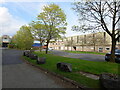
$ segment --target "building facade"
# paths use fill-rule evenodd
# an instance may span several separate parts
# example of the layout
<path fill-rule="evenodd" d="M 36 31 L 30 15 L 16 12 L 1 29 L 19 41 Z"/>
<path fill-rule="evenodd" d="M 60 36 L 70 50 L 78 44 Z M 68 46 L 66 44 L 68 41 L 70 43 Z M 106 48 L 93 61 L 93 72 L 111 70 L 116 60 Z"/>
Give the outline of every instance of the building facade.
<path fill-rule="evenodd" d="M 7 35 L 3 35 L 0 39 L 1 44 L 0 42 L 1 45 L 0 46 L 4 47 L 8 47 L 9 42 L 10 44 L 11 38 Z"/>
<path fill-rule="evenodd" d="M 111 37 L 105 32 L 97 32 L 99 33 L 95 33 L 83 35 L 73 36 L 65 38 L 62 39 L 64 40 L 59 40 L 53 43 L 50 43 L 49 46 L 50 47 L 54 48 L 56 50 L 71 50 L 75 51 L 73 50 L 82 51 L 86 51 L 101 52 L 109 52 L 111 49 L 111 43 L 112 45 L 111 41 Z M 116 48 L 120 49 L 120 41 L 118 41 L 116 47 Z"/>

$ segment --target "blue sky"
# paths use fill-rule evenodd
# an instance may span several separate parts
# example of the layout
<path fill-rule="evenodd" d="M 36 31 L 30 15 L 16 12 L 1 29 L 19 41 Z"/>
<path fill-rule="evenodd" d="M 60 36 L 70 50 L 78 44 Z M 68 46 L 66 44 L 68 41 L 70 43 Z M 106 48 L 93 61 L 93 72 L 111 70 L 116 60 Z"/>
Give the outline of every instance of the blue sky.
<path fill-rule="evenodd" d="M 12 36 L 19 30 L 20 26 L 29 24 L 32 20 L 35 20 L 37 15 L 42 11 L 42 7 L 45 5 L 47 5 L 51 3 L 54 3 L 52 2 L 36 2 L 30 1 L 32 2 L 4 2 L 0 3 L 0 24 L 2 24 L 2 34 L 6 34 Z M 77 14 L 72 10 L 73 4 L 72 6 L 72 2 L 53 2 L 56 4 L 60 6 L 65 13 L 67 17 L 67 21 L 68 25 L 67 24 L 66 36 L 71 36 L 78 35 L 81 33 L 71 31 L 71 27 L 74 25 L 79 25 L 78 23 L 78 19 Z M 1 29 L 1 25 L 0 27 Z"/>

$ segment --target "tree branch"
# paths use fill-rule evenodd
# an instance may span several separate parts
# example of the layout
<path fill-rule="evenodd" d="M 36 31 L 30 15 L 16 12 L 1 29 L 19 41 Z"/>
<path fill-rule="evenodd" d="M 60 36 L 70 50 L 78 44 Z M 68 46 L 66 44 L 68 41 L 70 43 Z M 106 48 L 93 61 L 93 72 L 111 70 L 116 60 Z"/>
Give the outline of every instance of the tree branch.
<path fill-rule="evenodd" d="M 115 26 L 120 20 L 120 15 L 115 23 Z"/>
<path fill-rule="evenodd" d="M 119 40 L 120 36 L 119 34 L 118 37 L 115 39 L 116 41 Z"/>

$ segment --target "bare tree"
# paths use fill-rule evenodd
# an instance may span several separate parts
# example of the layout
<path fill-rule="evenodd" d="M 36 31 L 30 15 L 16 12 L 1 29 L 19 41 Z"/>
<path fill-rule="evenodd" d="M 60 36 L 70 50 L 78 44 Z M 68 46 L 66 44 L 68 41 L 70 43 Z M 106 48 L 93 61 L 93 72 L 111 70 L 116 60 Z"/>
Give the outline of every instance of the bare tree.
<path fill-rule="evenodd" d="M 116 43 L 118 40 L 120 36 L 118 33 L 119 33 L 117 25 L 120 20 L 120 1 L 118 0 L 96 0 L 88 2 L 84 0 L 82 3 L 82 1 L 80 2 L 75 2 L 74 5 L 75 6 L 74 9 L 78 14 L 79 15 L 80 15 L 79 19 L 80 23 L 80 27 L 76 26 L 74 26 L 74 29 L 77 30 L 82 30 L 87 31 L 92 30 L 97 31 L 101 29 L 108 33 L 110 36 L 112 41 L 111 52 L 111 57 L 110 61 L 113 62 L 115 62 L 115 51 Z"/>

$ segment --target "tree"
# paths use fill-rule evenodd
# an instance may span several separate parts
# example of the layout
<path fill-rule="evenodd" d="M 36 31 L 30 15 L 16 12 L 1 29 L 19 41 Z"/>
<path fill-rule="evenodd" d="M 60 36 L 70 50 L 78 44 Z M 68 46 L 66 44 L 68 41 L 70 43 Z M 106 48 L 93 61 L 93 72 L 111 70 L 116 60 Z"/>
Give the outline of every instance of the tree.
<path fill-rule="evenodd" d="M 65 34 L 66 26 L 67 25 L 66 20 L 66 16 L 62 9 L 57 5 L 53 4 L 49 4 L 51 5 L 44 6 L 43 10 L 44 11 L 40 13 L 37 17 L 37 18 L 41 23 L 41 24 L 45 25 L 46 35 L 46 44 L 47 42 L 46 47 L 47 45 L 46 53 L 47 55 L 48 50 L 48 46 L 51 39 L 55 39 L 61 37 L 61 34 Z"/>
<path fill-rule="evenodd" d="M 0 47 L 2 47 L 2 37 L 0 35 Z"/>
<path fill-rule="evenodd" d="M 120 1 L 118 0 L 109 0 L 111 1 L 104 0 L 106 1 L 101 0 L 97 1 L 99 0 L 94 0 L 94 2 L 90 1 L 89 2 L 85 1 L 81 3 L 82 2 L 75 2 L 74 5 L 75 6 L 74 9 L 78 14 L 79 16 L 80 14 L 79 20 L 81 25 L 79 26 L 81 27 L 75 26 L 74 25 L 74 29 L 77 30 L 82 30 L 86 31 L 91 30 L 97 31 L 101 29 L 108 33 L 110 36 L 112 40 L 111 53 L 111 57 L 110 61 L 113 62 L 115 62 L 115 51 L 116 43 L 120 36 L 118 33 L 119 33 L 118 28 L 117 30 L 118 26 L 117 28 L 118 23 L 120 20 Z"/>
<path fill-rule="evenodd" d="M 10 48 L 17 48 L 16 43 L 16 35 L 14 35 L 11 39 L 11 40 L 8 46 Z"/>
<path fill-rule="evenodd" d="M 17 33 L 14 37 L 15 41 L 14 41 L 16 44 L 18 48 L 23 49 L 30 49 L 32 47 L 34 39 L 32 36 L 31 32 L 30 31 L 30 27 L 26 26 L 22 26 L 18 32 L 17 30 Z"/>
<path fill-rule="evenodd" d="M 43 41 L 44 43 L 46 38 L 46 34 L 45 25 L 39 23 L 41 22 L 34 22 L 34 21 L 30 24 L 31 30 L 31 32 L 34 38 L 35 39 L 40 41 L 40 45 L 43 45 Z M 42 49 L 42 46 L 40 46 L 40 53 Z"/>

